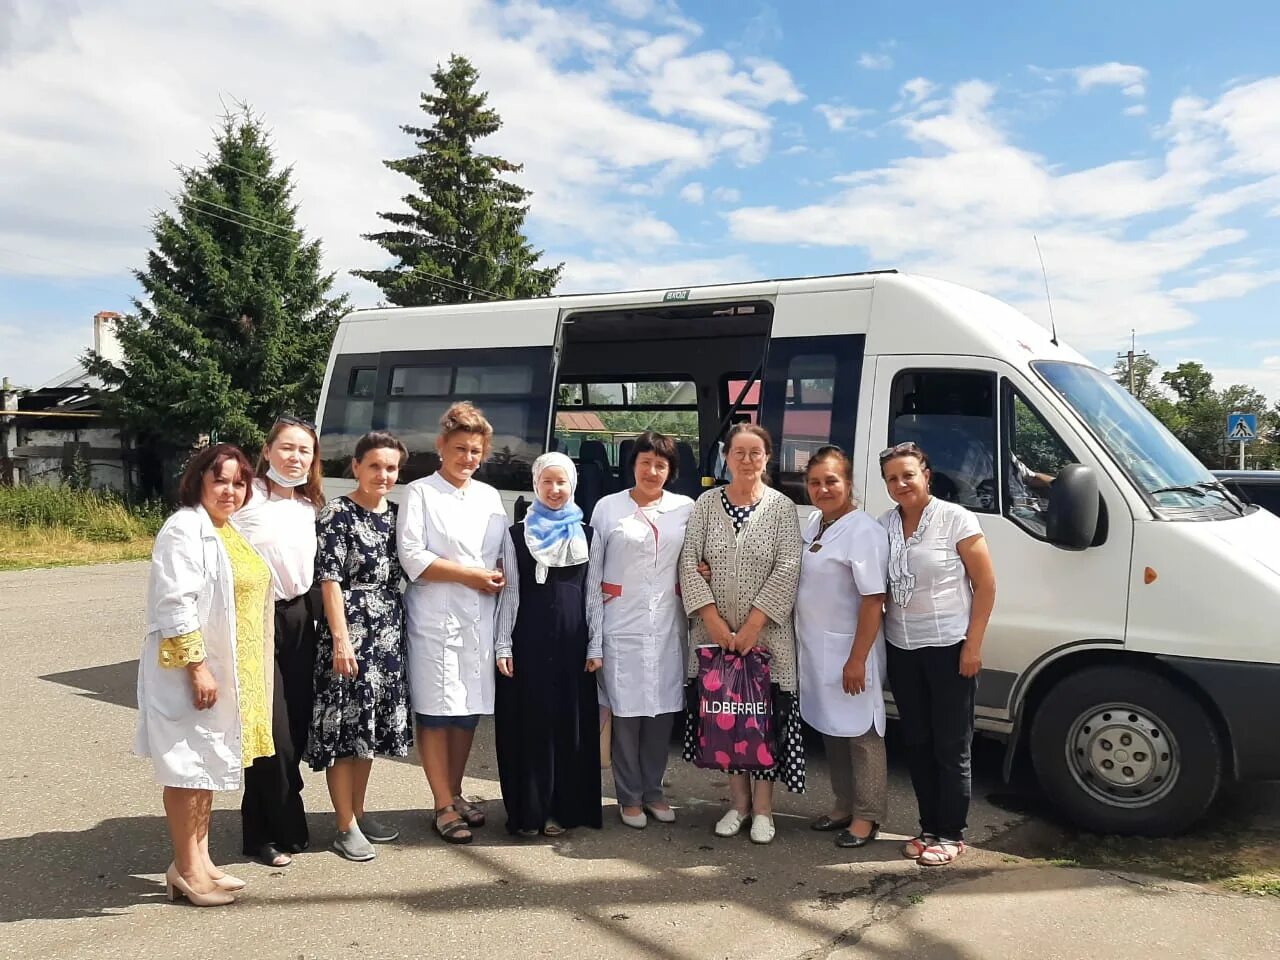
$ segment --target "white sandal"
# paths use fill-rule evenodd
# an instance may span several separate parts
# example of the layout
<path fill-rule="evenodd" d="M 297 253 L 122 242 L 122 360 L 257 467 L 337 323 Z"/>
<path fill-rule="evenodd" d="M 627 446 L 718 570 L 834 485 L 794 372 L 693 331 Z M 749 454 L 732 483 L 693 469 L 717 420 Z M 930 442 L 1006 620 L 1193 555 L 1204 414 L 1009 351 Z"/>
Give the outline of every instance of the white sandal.
<path fill-rule="evenodd" d="M 768 844 L 775 838 L 776 829 L 772 815 L 754 815 L 751 821 L 750 838 L 753 843 L 760 844 Z"/>
<path fill-rule="evenodd" d="M 743 813 L 731 808 L 717 823 L 715 827 L 715 834 L 720 837 L 731 837 L 736 836 L 750 819 L 750 813 Z"/>
<path fill-rule="evenodd" d="M 937 866 L 951 864 L 964 853 L 966 846 L 964 840 L 954 840 L 936 839 L 934 843 L 927 847 L 916 861 L 923 866 Z"/>

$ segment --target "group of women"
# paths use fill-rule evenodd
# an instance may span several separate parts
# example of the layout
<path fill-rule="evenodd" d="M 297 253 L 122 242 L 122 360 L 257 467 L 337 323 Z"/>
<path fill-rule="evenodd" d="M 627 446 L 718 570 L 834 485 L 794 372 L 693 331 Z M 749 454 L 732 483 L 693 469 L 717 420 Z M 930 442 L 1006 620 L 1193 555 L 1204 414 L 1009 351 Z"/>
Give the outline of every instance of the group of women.
<path fill-rule="evenodd" d="M 853 504 L 851 459 L 838 447 L 823 447 L 808 460 L 807 486 L 815 511 L 802 531 L 791 499 L 767 485 L 770 435 L 751 423 L 734 426 L 724 444 L 730 481 L 693 501 L 666 489 L 679 466 L 675 442 L 653 431 L 635 438 L 632 487 L 598 502 L 588 525 L 573 498 L 578 476 L 569 456 L 545 453 L 533 465 L 535 498 L 523 520 L 510 525 L 498 491 L 472 476 L 488 456 L 493 428 L 471 403 L 457 403 L 444 414 L 437 439 L 440 470 L 406 486 L 400 507 L 386 499 L 407 453 L 396 437 L 375 431 L 358 441 L 352 462 L 355 490 L 324 504 L 314 425 L 284 416 L 271 429 L 256 470 L 238 449 L 221 443 L 196 453 L 181 479 L 179 508 L 157 537 L 148 592 L 147 638 L 140 664 L 137 752 L 153 759 L 175 853 L 165 878 L 169 894 L 203 906 L 230 903 L 245 884 L 214 865 L 207 847 L 212 791 L 243 787 L 243 852 L 279 868 L 309 844 L 298 765 L 325 771 L 337 827 L 333 848 L 348 860 L 365 861 L 399 833 L 364 810 L 373 757 L 417 753 L 433 796 L 435 832 L 448 843 L 467 843 L 486 822 L 485 810 L 463 797 L 462 783 L 479 718 L 492 713 L 507 832 L 528 838 L 601 823 L 601 716 L 610 716 L 609 750 L 621 821 L 633 829 L 676 819 L 662 789 L 669 741 L 683 712 L 685 759 L 697 753 L 697 646 L 769 653 L 776 762 L 769 770 L 730 775 L 731 803 L 714 832 L 768 844 L 774 838 L 773 783 L 805 789 L 804 721 L 824 735 L 834 794 L 832 809 L 810 825 L 851 848 L 874 840 L 886 812 L 883 683 L 891 681 L 920 810 L 920 830 L 903 851 L 926 866 L 951 862 L 963 852 L 976 678 L 996 585 L 985 543 L 973 515 L 930 494 L 927 456 L 909 443 L 881 454 L 881 474 L 897 507 L 875 522 Z"/>

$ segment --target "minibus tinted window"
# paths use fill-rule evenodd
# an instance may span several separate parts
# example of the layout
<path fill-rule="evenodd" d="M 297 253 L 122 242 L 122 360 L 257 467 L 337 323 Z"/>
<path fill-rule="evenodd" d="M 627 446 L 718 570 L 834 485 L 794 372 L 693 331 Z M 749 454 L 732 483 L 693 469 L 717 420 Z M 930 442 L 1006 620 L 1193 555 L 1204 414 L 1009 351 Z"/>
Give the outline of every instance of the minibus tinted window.
<path fill-rule="evenodd" d="M 1078 460 L 1031 404 L 1006 381 L 1004 385 L 1006 399 L 1005 414 L 1003 419 L 1005 468 L 1005 515 L 1040 538 L 1046 537 L 1050 485 L 1063 467 Z"/>
<path fill-rule="evenodd" d="M 996 468 L 995 376 L 987 372 L 947 370 L 909 370 L 898 374 L 894 382 L 891 399 L 889 445 L 915 441 L 930 458 L 932 491 L 937 496 L 978 512 L 990 513 L 998 511 L 998 484 Z"/>
<path fill-rule="evenodd" d="M 1156 507 L 1176 510 L 1215 511 L 1226 517 L 1238 516 L 1238 512 L 1229 505 L 1222 493 L 1213 488 L 1214 477 L 1145 407 L 1105 373 L 1093 367 L 1074 363 L 1039 361 L 1032 366 L 1067 404 L 1105 447 L 1118 465 Z"/>

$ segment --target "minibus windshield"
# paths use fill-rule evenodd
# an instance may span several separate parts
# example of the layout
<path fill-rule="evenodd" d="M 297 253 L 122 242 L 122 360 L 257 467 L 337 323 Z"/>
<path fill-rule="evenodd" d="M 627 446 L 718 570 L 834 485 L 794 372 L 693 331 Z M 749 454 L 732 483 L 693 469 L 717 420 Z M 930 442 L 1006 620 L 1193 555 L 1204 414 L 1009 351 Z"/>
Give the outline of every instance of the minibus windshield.
<path fill-rule="evenodd" d="M 1224 516 L 1238 516 L 1242 511 L 1238 501 L 1222 485 L 1145 407 L 1110 377 L 1096 368 L 1080 364 L 1052 361 L 1037 361 L 1032 366 L 1106 447 L 1113 458 L 1153 506 L 1164 510 L 1220 513 Z"/>

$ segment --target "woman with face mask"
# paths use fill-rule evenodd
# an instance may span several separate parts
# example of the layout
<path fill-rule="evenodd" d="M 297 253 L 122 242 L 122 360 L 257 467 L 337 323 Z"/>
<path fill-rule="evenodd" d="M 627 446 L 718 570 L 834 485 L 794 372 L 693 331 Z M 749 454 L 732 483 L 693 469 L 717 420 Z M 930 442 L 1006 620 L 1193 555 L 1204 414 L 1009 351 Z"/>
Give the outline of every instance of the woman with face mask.
<path fill-rule="evenodd" d="M 270 866 L 283 867 L 310 843 L 301 792 L 304 784 L 299 768 L 306 748 L 313 707 L 313 680 L 316 651 L 318 606 L 309 596 L 314 580 L 316 549 L 316 513 L 324 503 L 321 463 L 314 424 L 284 415 L 273 424 L 259 458 L 253 496 L 232 518 L 232 523 L 270 565 L 275 606 L 275 638 L 273 736 L 276 753 L 259 759 L 245 773 L 245 788 L 241 808 L 243 852 Z"/>
<path fill-rule="evenodd" d="M 433 795 L 436 833 L 448 843 L 468 843 L 486 820 L 483 810 L 462 796 L 462 781 L 480 716 L 494 712 L 494 678 L 493 633 L 495 598 L 506 583 L 498 562 L 507 518 L 498 490 L 472 477 L 490 452 L 494 429 L 480 411 L 467 401 L 453 404 L 442 417 L 436 446 L 442 464 L 435 473 L 407 485 L 397 525 L 398 554 L 409 584 L 405 596 L 410 696 L 415 721 L 418 755 Z"/>
<path fill-rule="evenodd" d="M 992 561 L 978 519 L 964 507 L 935 497 L 930 490 L 931 474 L 926 453 L 914 443 L 901 443 L 882 452 L 878 460 L 887 491 L 897 505 L 880 518 L 889 539 L 888 596 L 884 619 L 888 672 L 920 814 L 920 833 L 905 844 L 904 855 L 927 867 L 949 864 L 965 852 L 964 836 L 971 793 L 970 751 L 974 728 L 975 695 L 983 641 L 995 601 L 996 587 Z"/>
<path fill-rule="evenodd" d="M 555 836 L 574 826 L 602 826 L 596 671 L 602 666 L 601 618 L 603 605 L 600 591 L 588 589 L 591 582 L 599 584 L 601 553 L 573 497 L 578 474 L 571 458 L 559 453 L 546 453 L 534 462 L 535 499 L 524 521 L 511 527 L 503 541 L 503 568 L 509 578 L 498 607 L 496 652 L 499 675 L 495 716 L 497 757 L 509 832 L 524 837 Z"/>
<path fill-rule="evenodd" d="M 601 557 L 601 582 L 589 584 L 590 591 L 603 593 L 603 669 L 600 674 L 606 699 L 612 709 L 611 754 L 614 783 L 622 823 L 637 829 L 645 828 L 649 816 L 669 824 L 676 816 L 664 797 L 662 783 L 673 724 L 684 705 L 684 652 L 688 623 L 678 591 L 678 561 L 693 500 L 664 489 L 678 469 L 678 451 L 672 439 L 654 431 L 636 437 L 633 456 L 634 487 L 602 498 L 593 510 L 591 525 Z"/>

